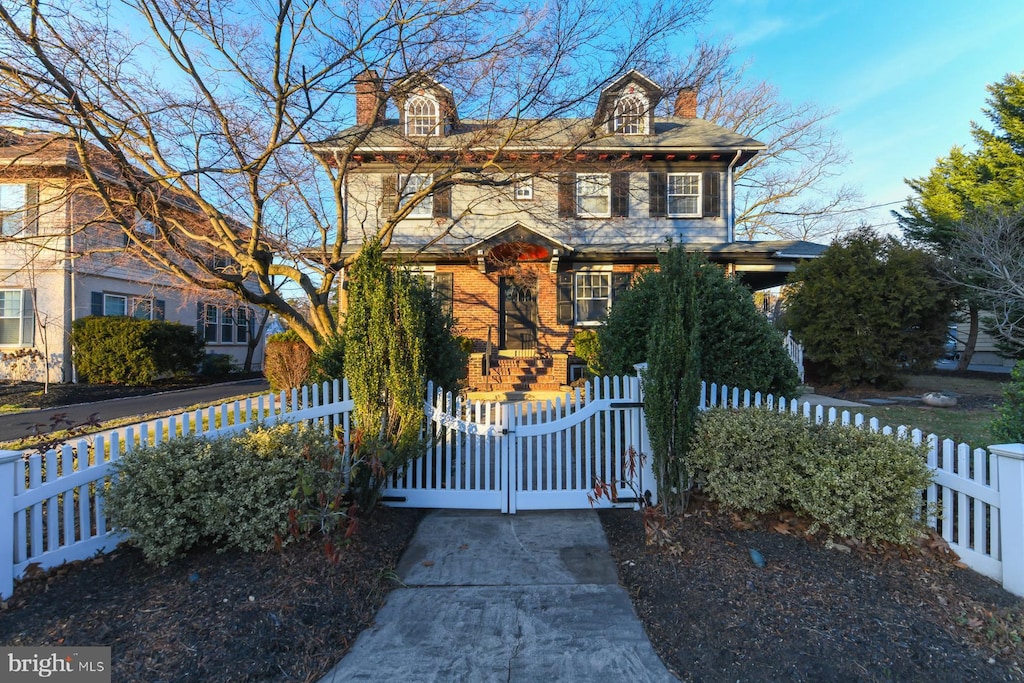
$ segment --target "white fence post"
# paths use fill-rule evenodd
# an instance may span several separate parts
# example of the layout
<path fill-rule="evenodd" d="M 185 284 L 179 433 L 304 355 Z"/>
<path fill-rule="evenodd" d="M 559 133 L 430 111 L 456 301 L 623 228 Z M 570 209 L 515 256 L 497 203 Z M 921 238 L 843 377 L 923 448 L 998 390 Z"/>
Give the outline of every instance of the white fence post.
<path fill-rule="evenodd" d="M 18 467 L 23 461 L 23 453 L 16 451 L 0 451 L 0 599 L 7 599 L 12 595 L 14 586 L 15 534 L 14 496 L 16 491 L 15 477 L 24 476 L 23 467 Z"/>
<path fill-rule="evenodd" d="M 1017 595 L 1024 595 L 1024 444 L 1001 444 L 988 447 L 997 459 L 1000 517 L 1000 539 L 1002 551 L 1002 581 L 1004 589 Z"/>
<path fill-rule="evenodd" d="M 658 503 L 657 486 L 654 469 L 653 455 L 650 451 L 650 441 L 646 418 L 646 410 L 644 407 L 641 412 L 639 443 L 637 447 L 638 453 L 644 455 L 644 461 L 640 470 L 639 495 L 644 496 L 650 490 L 649 504 L 655 507 Z M 638 374 L 635 380 L 636 401 L 642 404 L 645 400 L 643 384 L 644 380 L 643 375 L 649 367 L 647 363 L 633 365 Z M 702 382 L 702 400 L 703 402 L 704 386 Z"/>

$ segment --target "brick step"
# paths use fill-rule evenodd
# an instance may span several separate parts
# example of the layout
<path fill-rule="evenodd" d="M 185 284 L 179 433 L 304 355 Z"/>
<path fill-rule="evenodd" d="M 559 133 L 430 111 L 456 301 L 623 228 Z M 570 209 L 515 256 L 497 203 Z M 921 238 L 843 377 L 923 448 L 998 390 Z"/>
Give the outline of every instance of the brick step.
<path fill-rule="evenodd" d="M 563 388 L 559 382 L 510 383 L 506 382 L 496 383 L 492 382 L 486 387 L 488 391 L 511 392 L 550 391 L 559 391 Z"/>
<path fill-rule="evenodd" d="M 553 363 L 552 359 L 543 358 L 509 358 L 499 357 L 496 362 L 492 361 L 491 366 L 494 367 L 537 367 L 546 366 L 550 367 Z"/>
<path fill-rule="evenodd" d="M 550 365 L 545 367 L 507 367 L 491 368 L 489 373 L 493 376 L 541 376 L 549 373 L 553 370 Z"/>

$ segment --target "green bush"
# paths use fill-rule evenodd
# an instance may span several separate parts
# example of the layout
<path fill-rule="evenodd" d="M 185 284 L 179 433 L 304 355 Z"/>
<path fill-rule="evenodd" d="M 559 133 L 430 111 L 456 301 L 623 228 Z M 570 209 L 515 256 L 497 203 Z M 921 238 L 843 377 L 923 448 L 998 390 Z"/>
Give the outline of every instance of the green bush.
<path fill-rule="evenodd" d="M 574 352 L 577 357 L 586 362 L 588 372 L 593 375 L 598 375 L 602 374 L 600 358 L 600 345 L 597 331 L 594 329 L 585 329 L 575 333 L 573 341 Z"/>
<path fill-rule="evenodd" d="M 309 372 L 311 381 L 318 383 L 343 378 L 345 374 L 344 366 L 345 346 L 345 341 L 343 336 L 339 334 L 325 340 L 320 347 L 312 356 Z"/>
<path fill-rule="evenodd" d="M 200 374 L 209 377 L 224 377 L 238 370 L 238 366 L 231 354 L 211 353 L 205 355 L 200 366 Z"/>
<path fill-rule="evenodd" d="M 632 285 L 614 303 L 604 326 L 598 330 L 600 363 L 605 373 L 618 375 L 631 373 L 635 364 L 650 360 L 648 345 L 653 312 L 671 291 L 678 291 L 678 286 L 668 281 L 668 277 L 695 277 L 698 303 L 701 380 L 777 395 L 793 395 L 798 384 L 797 371 L 784 349 L 781 336 L 755 305 L 750 291 L 737 279 L 727 276 L 724 270 L 698 254 L 685 255 L 682 247 L 676 246 L 659 256 L 660 271 L 648 271 L 635 278 Z M 700 266 L 693 270 L 666 267 L 680 258 L 694 258 Z"/>
<path fill-rule="evenodd" d="M 768 513 L 787 506 L 827 527 L 834 535 L 906 544 L 920 532 L 921 492 L 931 481 L 932 474 L 926 463 L 926 447 L 914 445 L 911 441 L 857 427 L 837 425 L 810 425 L 800 416 L 776 413 L 762 408 L 734 410 L 711 410 L 701 416 L 691 446 L 691 464 L 709 496 L 728 508 Z"/>
<path fill-rule="evenodd" d="M 272 427 L 259 426 L 235 436 L 210 439 L 192 436 L 169 440 L 155 447 L 142 448 L 125 454 L 116 467 L 119 476 L 106 495 L 106 510 L 114 525 L 127 531 L 148 561 L 164 564 L 202 542 L 212 544 L 220 549 L 237 548 L 246 551 L 269 549 L 277 539 L 286 540 L 290 510 L 297 506 L 292 496 L 303 473 L 336 450 L 322 432 L 313 427 L 285 424 Z"/>
<path fill-rule="evenodd" d="M 1003 391 L 1004 400 L 997 408 L 997 416 L 994 420 L 992 426 L 993 434 L 998 441 L 1006 443 L 1024 443 L 1024 361 L 1019 361 L 1015 366 L 1011 374 L 1011 381 L 1004 386 Z"/>
<path fill-rule="evenodd" d="M 796 337 L 804 346 L 807 359 L 823 381 L 847 384 L 867 383 L 882 386 L 900 386 L 899 374 L 907 369 L 932 367 L 943 351 L 952 309 L 951 292 L 938 275 L 939 265 L 932 254 L 900 244 L 895 238 L 878 236 L 868 229 L 862 229 L 844 237 L 829 247 L 819 258 L 802 262 L 791 277 L 792 285 L 786 298 L 786 319 Z"/>
<path fill-rule="evenodd" d="M 810 437 L 807 422 L 802 416 L 789 413 L 780 414 L 764 409 L 727 410 L 715 409 L 706 411 L 699 417 L 689 456 L 691 467 L 695 472 L 700 486 L 713 498 L 729 508 L 764 513 L 777 511 L 788 503 L 790 482 L 797 464 L 808 447 Z"/>
<path fill-rule="evenodd" d="M 203 358 L 203 341 L 197 337 L 194 328 L 177 323 L 136 319 L 127 317 L 111 317 L 89 316 L 73 322 L 71 338 L 75 365 L 80 379 L 85 382 L 121 384 L 135 386 L 151 384 L 157 378 L 165 375 L 185 373 L 193 374 Z"/>
<path fill-rule="evenodd" d="M 921 491 L 931 482 L 932 474 L 926 463 L 926 446 L 916 446 L 908 439 L 877 433 L 860 427 L 832 425 L 812 429 L 813 445 L 800 463 L 793 482 L 792 501 L 794 509 L 827 526 L 833 534 L 904 544 L 911 542 L 923 529 L 919 516 L 922 511 Z"/>

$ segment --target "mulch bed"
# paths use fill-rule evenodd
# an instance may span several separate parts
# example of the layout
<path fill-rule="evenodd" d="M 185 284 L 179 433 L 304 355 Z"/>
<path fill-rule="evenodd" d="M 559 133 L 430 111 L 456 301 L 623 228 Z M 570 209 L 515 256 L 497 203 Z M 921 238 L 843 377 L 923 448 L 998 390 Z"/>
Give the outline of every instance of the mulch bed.
<path fill-rule="evenodd" d="M 600 512 L 622 584 L 627 588 L 654 647 L 670 669 L 686 681 L 1024 681 L 1020 638 L 1024 631 L 1024 602 L 975 572 L 960 567 L 941 539 L 930 537 L 911 549 L 865 547 L 849 540 L 830 546 L 826 534 L 807 535 L 806 525 L 789 513 L 749 520 L 721 511 L 706 501 L 696 501 L 689 514 L 670 523 L 671 542 L 660 547 L 646 545 L 641 515 L 626 510 Z M 756 549 L 766 561 L 763 568 L 756 567 L 750 549 Z"/>
<path fill-rule="evenodd" d="M 360 631 L 369 625 L 389 590 L 395 586 L 393 570 L 423 514 L 418 510 L 380 509 L 361 523 L 361 530 L 342 552 L 337 566 L 329 563 L 319 545 L 309 541 L 287 547 L 280 553 L 250 554 L 204 550 L 159 568 L 146 563 L 136 549 L 124 547 L 90 561 L 81 562 L 20 584 L 0 615 L 0 643 L 7 645 L 96 645 L 112 647 L 112 681 L 316 681 L 340 659 Z"/>

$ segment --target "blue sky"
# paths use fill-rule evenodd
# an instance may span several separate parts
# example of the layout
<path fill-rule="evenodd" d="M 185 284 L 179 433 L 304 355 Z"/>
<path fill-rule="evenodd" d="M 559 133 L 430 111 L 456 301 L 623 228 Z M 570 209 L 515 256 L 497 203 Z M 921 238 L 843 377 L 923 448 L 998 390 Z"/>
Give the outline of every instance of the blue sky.
<path fill-rule="evenodd" d="M 832 1 L 808 0 L 717 0 L 704 31 L 719 39 L 732 40 L 740 60 L 749 63 L 748 75 L 775 84 L 785 99 L 796 102 L 811 101 L 825 109 L 837 111 L 829 125 L 838 132 L 851 160 L 844 173 L 844 181 L 861 189 L 864 206 L 903 200 L 910 192 L 902 179 L 925 175 L 939 156 L 944 156 L 954 144 L 970 146 L 970 121 L 989 123 L 983 116 L 987 84 L 1000 80 L 1007 72 L 1024 70 L 1024 7 L 1022 0 L 990 0 L 981 4 L 947 0 Z M 893 229 L 889 210 L 899 206 L 887 206 L 864 214 L 867 222 Z"/>

